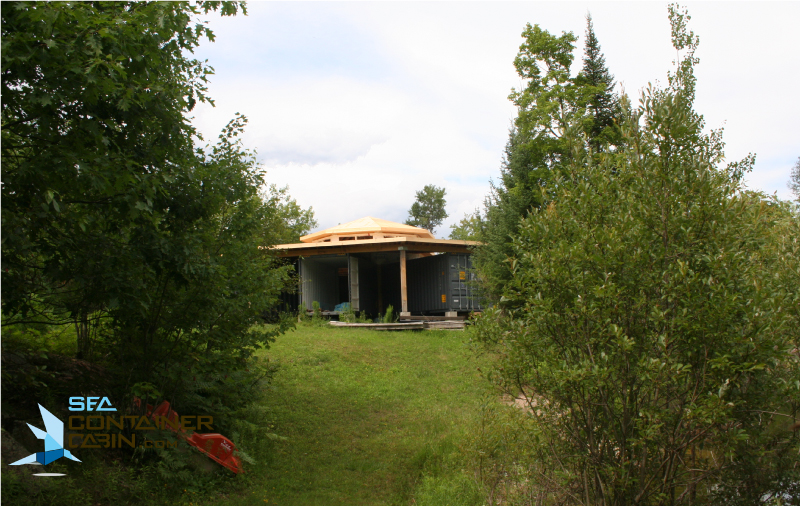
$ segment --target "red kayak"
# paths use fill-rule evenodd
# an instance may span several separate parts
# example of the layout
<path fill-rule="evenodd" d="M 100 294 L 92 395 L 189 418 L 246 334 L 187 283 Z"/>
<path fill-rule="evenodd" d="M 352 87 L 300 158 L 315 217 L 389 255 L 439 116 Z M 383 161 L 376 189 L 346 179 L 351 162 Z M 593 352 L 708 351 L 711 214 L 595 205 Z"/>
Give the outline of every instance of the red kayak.
<path fill-rule="evenodd" d="M 194 433 L 187 435 L 186 431 L 180 424 L 179 414 L 170 408 L 170 403 L 165 400 L 154 410 L 152 405 L 148 404 L 146 415 L 156 422 L 161 429 L 168 429 L 176 433 L 189 444 L 193 446 L 221 465 L 238 474 L 243 472 L 241 461 L 235 454 L 236 448 L 233 442 L 224 436 L 216 433 Z M 141 400 L 135 397 L 134 401 L 137 406 L 141 404 Z"/>

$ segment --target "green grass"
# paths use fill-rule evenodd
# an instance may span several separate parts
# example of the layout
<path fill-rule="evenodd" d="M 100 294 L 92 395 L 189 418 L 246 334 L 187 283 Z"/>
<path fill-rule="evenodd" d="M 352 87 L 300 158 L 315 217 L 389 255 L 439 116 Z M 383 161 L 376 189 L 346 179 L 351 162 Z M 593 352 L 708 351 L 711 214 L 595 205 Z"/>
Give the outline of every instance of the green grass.
<path fill-rule="evenodd" d="M 248 441 L 257 464 L 247 466 L 248 491 L 224 501 L 230 504 L 324 505 L 351 504 L 369 505 L 412 504 L 417 489 L 424 483 L 423 496 L 432 494 L 431 480 L 449 467 L 444 463 L 458 454 L 459 445 L 472 425 L 489 386 L 477 370 L 480 364 L 467 346 L 469 333 L 456 331 L 380 332 L 361 329 L 322 328 L 305 325 L 279 339 L 265 354 L 281 365 L 272 386 L 254 408 L 261 413 L 260 420 L 250 419 L 285 437 L 286 441 Z M 467 493 L 477 495 L 473 486 Z"/>
<path fill-rule="evenodd" d="M 82 463 L 56 462 L 47 470 L 69 474 L 57 481 L 26 482 L 14 473 L 2 472 L 3 503 L 62 506 L 88 504 L 135 504 L 184 506 L 211 505 L 372 505 L 467 506 L 484 504 L 484 487 L 475 481 L 469 457 L 476 435 L 475 428 L 487 399 L 497 399 L 477 368 L 485 365 L 469 347 L 470 332 L 451 331 L 383 332 L 304 324 L 277 339 L 271 348 L 259 354 L 280 366 L 271 384 L 235 417 L 235 430 L 225 431 L 255 462 L 246 462 L 244 475 L 234 475 L 198 455 L 204 466 L 193 466 L 188 480 L 178 480 L 175 474 L 162 475 L 154 461 L 142 468 L 130 454 L 120 454 L 110 461 L 106 450 L 82 451 Z"/>

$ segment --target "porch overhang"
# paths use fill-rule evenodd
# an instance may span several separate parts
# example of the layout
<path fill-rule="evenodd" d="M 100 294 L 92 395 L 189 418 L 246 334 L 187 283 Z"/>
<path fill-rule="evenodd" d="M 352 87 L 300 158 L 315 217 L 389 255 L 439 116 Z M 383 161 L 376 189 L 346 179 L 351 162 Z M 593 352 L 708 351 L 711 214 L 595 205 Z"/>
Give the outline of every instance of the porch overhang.
<path fill-rule="evenodd" d="M 395 237 L 391 238 L 378 238 L 370 240 L 362 240 L 316 243 L 301 243 L 277 245 L 271 248 L 280 257 L 306 257 L 320 255 L 399 251 L 404 251 L 416 253 L 470 253 L 472 249 L 481 243 L 474 241 L 419 238 L 420 237 Z"/>

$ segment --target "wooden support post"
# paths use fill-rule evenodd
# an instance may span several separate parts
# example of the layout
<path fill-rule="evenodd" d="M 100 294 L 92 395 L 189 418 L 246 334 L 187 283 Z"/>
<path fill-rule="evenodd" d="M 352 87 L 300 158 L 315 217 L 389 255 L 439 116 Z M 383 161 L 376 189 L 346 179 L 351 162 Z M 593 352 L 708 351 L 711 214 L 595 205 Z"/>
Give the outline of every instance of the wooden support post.
<path fill-rule="evenodd" d="M 410 312 L 408 310 L 407 283 L 406 253 L 406 249 L 400 249 L 400 262 L 401 300 L 402 310 L 399 316 L 410 316 Z"/>
<path fill-rule="evenodd" d="M 361 310 L 360 305 L 359 271 L 358 258 L 352 255 L 348 255 L 349 260 L 348 263 L 348 271 L 350 286 L 350 309 L 355 312 Z"/>

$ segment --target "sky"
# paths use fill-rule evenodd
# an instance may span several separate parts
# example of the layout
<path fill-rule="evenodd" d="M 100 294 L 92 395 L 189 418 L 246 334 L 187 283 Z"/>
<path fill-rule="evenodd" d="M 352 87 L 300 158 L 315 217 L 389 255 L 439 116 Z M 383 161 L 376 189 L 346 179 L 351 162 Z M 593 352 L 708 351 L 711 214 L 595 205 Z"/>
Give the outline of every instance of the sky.
<path fill-rule="evenodd" d="M 268 183 L 288 187 L 290 195 L 304 208 L 313 207 L 320 230 L 366 216 L 404 222 L 416 193 L 429 183 L 446 189 L 448 219 L 436 231 L 436 237 L 447 238 L 450 225 L 481 206 L 492 181 L 499 178 L 503 152 L 517 110 L 507 98 L 512 89 L 524 86 L 513 66 L 526 23 L 537 24 L 554 34 L 571 31 L 578 36 L 572 73 L 580 71 L 587 16 L 589 12 L 607 64 L 618 84 L 635 102 L 648 83 L 664 85 L 676 54 L 671 45 L 666 2 L 249 2 L 247 16 L 207 18 L 217 39 L 203 42 L 194 54 L 215 68 L 208 90 L 216 105 L 199 104 L 193 112 L 193 125 L 211 142 L 238 111 L 250 120 L 243 140 L 267 171 Z M 699 37 L 696 110 L 705 116 L 707 128 L 723 128 L 728 162 L 756 153 L 755 169 L 746 177 L 747 186 L 786 199 L 792 197 L 787 187 L 790 170 L 800 155 L 800 2 L 688 2 L 689 26 Z"/>

